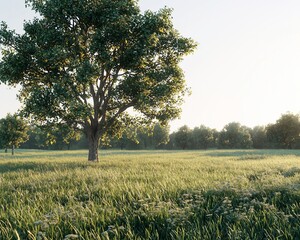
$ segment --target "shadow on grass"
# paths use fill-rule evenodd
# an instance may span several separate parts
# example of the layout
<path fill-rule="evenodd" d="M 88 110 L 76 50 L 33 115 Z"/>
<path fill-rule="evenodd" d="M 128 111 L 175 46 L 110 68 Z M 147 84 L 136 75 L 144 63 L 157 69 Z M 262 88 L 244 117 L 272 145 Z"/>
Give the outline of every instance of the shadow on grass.
<path fill-rule="evenodd" d="M 82 157 L 83 159 L 87 158 L 87 151 L 62 151 L 56 150 L 58 151 L 44 150 L 36 150 L 18 149 L 15 151 L 15 155 L 11 155 L 10 151 L 9 153 L 0 152 L 0 161 L 3 160 L 15 161 L 19 160 L 28 159 L 28 160 L 32 159 L 36 160 L 41 159 L 41 161 L 54 159 L 61 158 L 75 158 Z"/>
<path fill-rule="evenodd" d="M 155 151 L 121 151 L 115 150 L 111 151 L 105 150 L 100 150 L 99 152 L 100 164 L 92 162 L 87 161 L 87 150 L 81 150 L 77 151 L 22 151 L 18 152 L 13 156 L 9 154 L 0 154 L 0 173 L 14 172 L 35 171 L 41 172 L 58 171 L 71 171 L 77 169 L 84 169 L 90 167 L 102 169 L 106 170 L 117 167 L 119 164 L 114 164 L 103 162 L 101 162 L 101 158 L 106 156 L 129 155 L 149 154 L 150 153 L 157 154 L 161 154 Z M 63 161 L 56 161 L 61 159 Z M 1 160 L 5 160 L 2 163 Z"/>
<path fill-rule="evenodd" d="M 88 152 L 88 150 L 68 150 L 70 151 L 62 150 L 27 150 L 19 149 L 21 150 L 17 150 L 14 156 L 11 155 L 11 153 L 1 154 L 0 152 L 0 159 L 7 160 L 11 160 L 26 159 L 37 159 L 42 158 L 46 159 L 69 158 L 82 158 L 83 160 L 87 160 Z M 132 155 L 141 155 L 148 154 L 146 155 L 165 154 L 174 153 L 175 155 L 178 151 L 160 150 L 106 150 L 100 149 L 99 152 L 99 156 L 100 158 L 105 156 Z"/>
<path fill-rule="evenodd" d="M 152 149 L 154 150 L 99 150 L 99 155 L 102 156 L 120 155 L 151 155 L 164 154 L 168 154 L 172 153 L 174 154 L 178 153 L 178 151 L 170 150 L 158 150 Z"/>
<path fill-rule="evenodd" d="M 6 173 L 9 172 L 20 172 L 33 171 L 43 173 L 51 171 L 70 171 L 78 169 L 85 169 L 94 164 L 85 162 L 81 163 L 78 163 L 74 162 L 70 163 L 64 162 L 65 163 L 60 163 L 54 162 L 56 163 L 46 162 L 23 162 L 20 161 L 16 162 L 8 162 L 1 164 L 0 165 L 0 174 Z"/>

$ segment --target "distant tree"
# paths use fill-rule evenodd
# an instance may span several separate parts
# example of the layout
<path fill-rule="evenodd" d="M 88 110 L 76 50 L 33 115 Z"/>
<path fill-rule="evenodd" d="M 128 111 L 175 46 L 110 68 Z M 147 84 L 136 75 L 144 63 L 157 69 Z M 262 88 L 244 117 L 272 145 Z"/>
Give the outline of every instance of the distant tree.
<path fill-rule="evenodd" d="M 39 141 L 37 140 L 39 140 L 37 128 L 34 126 L 29 125 L 27 133 L 28 135 L 28 139 L 27 141 L 20 144 L 20 148 L 29 149 L 40 149 L 42 148 Z"/>
<path fill-rule="evenodd" d="M 250 133 L 249 128 L 245 127 L 246 126 L 241 126 L 241 124 L 236 122 L 232 122 L 232 123 L 227 124 L 220 133 L 218 143 L 220 148 L 224 148 L 235 149 L 233 148 L 240 149 L 244 149 L 251 148 L 253 143 L 251 137 Z"/>
<path fill-rule="evenodd" d="M 159 148 L 168 143 L 169 141 L 169 126 L 164 126 L 158 123 L 156 123 L 153 130 L 153 140 L 154 146 L 155 148 Z"/>
<path fill-rule="evenodd" d="M 280 135 L 277 128 L 275 124 L 268 124 L 266 128 L 266 132 L 269 145 L 270 148 L 282 148 L 281 144 Z"/>
<path fill-rule="evenodd" d="M 184 76 L 179 64 L 184 56 L 192 52 L 196 46 L 195 42 L 188 38 L 182 37 L 172 24 L 171 10 L 166 8 L 160 10 L 156 12 L 148 11 L 142 13 L 138 6 L 138 2 L 134 0 L 120 0 L 116 1 L 106 0 L 49 0 L 45 1 L 37 0 L 27 0 L 26 3 L 40 16 L 24 24 L 24 34 L 17 34 L 9 29 L 4 22 L 0 27 L 0 45 L 2 49 L 2 59 L 0 63 L 0 81 L 11 86 L 19 85 L 21 90 L 19 96 L 24 105 L 23 111 L 34 120 L 43 124 L 56 122 L 66 124 L 71 127 L 81 129 L 86 133 L 89 144 L 88 160 L 97 162 L 99 141 L 109 135 L 119 135 L 132 123 L 156 121 L 166 122 L 171 119 L 178 117 L 180 113 L 180 105 L 187 90 L 185 85 Z M 140 114 L 138 118 L 128 110 L 133 109 Z"/>
<path fill-rule="evenodd" d="M 20 144 L 22 148 L 31 149 L 52 149 L 56 150 L 69 149 L 71 148 L 71 144 L 74 144 L 82 138 L 85 138 L 79 132 L 75 132 L 74 129 L 70 128 L 67 126 L 60 125 L 46 126 L 34 126 L 30 125 L 28 132 L 28 140 L 24 143 Z"/>
<path fill-rule="evenodd" d="M 7 146 L 5 146 L 5 144 L 4 140 L 0 134 L 0 149 L 5 149 L 5 152 L 7 152 Z M 1 121 L 0 119 L 0 123 L 1 125 Z"/>
<path fill-rule="evenodd" d="M 192 132 L 190 128 L 186 125 L 185 125 L 181 127 L 180 127 L 178 131 L 175 134 L 175 143 L 177 147 L 183 149 L 183 150 L 188 148 L 189 145 L 191 140 L 191 134 Z"/>
<path fill-rule="evenodd" d="M 153 149 L 153 130 L 150 126 L 144 127 L 146 126 L 141 126 L 137 128 L 137 134 L 136 139 L 134 138 L 129 139 L 134 143 L 136 143 L 137 147 L 135 148 L 140 149 Z"/>
<path fill-rule="evenodd" d="M 220 134 L 216 129 L 212 129 L 213 138 L 213 142 L 212 140 L 210 147 L 212 148 L 216 148 L 218 147 L 218 143 L 219 135 Z"/>
<path fill-rule="evenodd" d="M 73 143 L 79 140 L 81 136 L 79 131 L 72 128 L 65 124 L 53 124 L 55 125 L 51 125 L 45 126 L 42 129 L 42 130 L 46 136 L 46 143 L 49 148 L 54 149 L 61 150 L 65 148 L 70 149 L 72 143 Z"/>
<path fill-rule="evenodd" d="M 193 143 L 194 143 L 196 149 L 207 149 L 213 143 L 214 139 L 213 133 L 212 129 L 209 128 L 203 125 L 201 125 L 199 129 L 199 127 L 195 127 L 192 132 Z"/>
<path fill-rule="evenodd" d="M 127 143 L 127 138 L 125 134 L 123 132 L 122 136 L 116 137 L 111 138 L 111 141 L 110 141 L 112 148 L 120 148 L 121 150 L 126 149 Z"/>
<path fill-rule="evenodd" d="M 30 132 L 31 134 L 29 140 L 33 139 L 31 140 L 37 143 L 36 144 L 38 147 L 38 149 L 48 149 L 49 146 L 54 143 L 54 141 L 53 136 L 46 131 L 43 127 L 39 126 L 33 126 L 32 129 L 34 131 Z"/>
<path fill-rule="evenodd" d="M 169 136 L 169 140 L 165 147 L 166 149 L 171 150 L 176 149 L 176 143 L 175 139 L 176 135 L 176 132 L 172 132 Z"/>
<path fill-rule="evenodd" d="M 125 149 L 136 150 L 152 148 L 153 143 L 152 142 L 152 137 L 151 139 L 152 133 L 151 128 L 147 126 L 141 126 L 137 127 L 129 126 L 123 133 L 121 137 L 110 137 L 108 143 L 105 147 L 109 147 Z"/>
<path fill-rule="evenodd" d="M 295 145 L 298 145 L 300 132 L 300 126 L 299 115 L 295 115 L 291 113 L 286 113 L 288 114 L 284 114 L 275 122 L 277 123 L 268 125 L 266 130 L 267 132 L 267 137 L 273 147 L 278 148 L 283 148 L 290 149 L 295 147 Z"/>
<path fill-rule="evenodd" d="M 141 126 L 137 128 L 129 128 L 123 133 L 122 137 L 116 138 L 111 138 L 111 147 L 115 147 L 123 149 L 149 149 L 162 148 L 169 140 L 169 126 L 164 126 L 158 123 L 153 126 Z"/>
<path fill-rule="evenodd" d="M 15 114 L 14 115 L 8 114 L 5 118 L 1 119 L 0 120 L 0 132 L 1 146 L 5 148 L 7 153 L 7 148 L 11 148 L 12 150 L 12 155 L 14 155 L 14 151 L 16 147 L 17 147 L 28 139 L 28 135 L 27 133 L 28 129 L 28 125 L 25 121 Z"/>
<path fill-rule="evenodd" d="M 85 134 L 81 133 L 80 132 L 78 138 L 71 140 L 71 143 L 66 147 L 70 147 L 70 149 L 88 149 L 88 142 Z"/>
<path fill-rule="evenodd" d="M 268 148 L 268 144 L 267 131 L 265 127 L 263 126 L 256 126 L 250 131 L 252 142 L 253 140 L 253 148 L 259 149 Z"/>

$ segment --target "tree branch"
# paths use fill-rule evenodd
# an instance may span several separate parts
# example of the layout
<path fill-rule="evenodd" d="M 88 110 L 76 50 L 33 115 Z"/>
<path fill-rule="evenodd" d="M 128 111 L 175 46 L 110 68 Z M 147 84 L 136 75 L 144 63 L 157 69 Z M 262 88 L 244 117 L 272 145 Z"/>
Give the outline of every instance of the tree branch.
<path fill-rule="evenodd" d="M 125 105 L 124 105 L 121 107 L 119 109 L 112 118 L 111 117 L 104 128 L 106 132 L 113 124 L 118 117 L 125 111 L 129 108 L 134 106 L 136 103 L 136 102 L 134 99 L 133 101 Z"/>

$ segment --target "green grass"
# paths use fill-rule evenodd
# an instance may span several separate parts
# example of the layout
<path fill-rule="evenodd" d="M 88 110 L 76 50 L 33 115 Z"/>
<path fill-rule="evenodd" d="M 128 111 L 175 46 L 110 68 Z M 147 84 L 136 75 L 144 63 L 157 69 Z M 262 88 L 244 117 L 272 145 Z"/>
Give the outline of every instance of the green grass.
<path fill-rule="evenodd" d="M 0 152 L 0 239 L 152 239 L 300 239 L 300 151 L 259 150 L 220 150 L 218 151 L 100 151 L 100 163 L 90 163 L 86 161 L 87 155 L 86 151 L 19 151 L 14 157 Z"/>

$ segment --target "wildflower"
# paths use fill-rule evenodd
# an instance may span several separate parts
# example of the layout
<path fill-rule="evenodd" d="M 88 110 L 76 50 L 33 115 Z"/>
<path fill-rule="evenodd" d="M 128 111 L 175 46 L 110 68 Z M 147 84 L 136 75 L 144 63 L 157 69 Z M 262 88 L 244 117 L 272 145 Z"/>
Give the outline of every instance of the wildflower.
<path fill-rule="evenodd" d="M 105 231 L 101 233 L 101 236 L 107 239 L 109 239 L 109 236 L 108 231 Z"/>
<path fill-rule="evenodd" d="M 39 226 L 37 225 L 42 225 L 43 223 L 43 221 L 39 220 L 35 222 L 34 221 L 34 225 Z"/>
<path fill-rule="evenodd" d="M 79 239 L 80 236 L 75 234 L 69 234 L 65 236 L 64 240 L 70 240 L 75 239 Z"/>
<path fill-rule="evenodd" d="M 37 234 L 36 240 L 37 239 L 38 240 L 42 240 L 47 239 L 45 233 L 46 232 L 40 232 L 40 230 Z"/>

